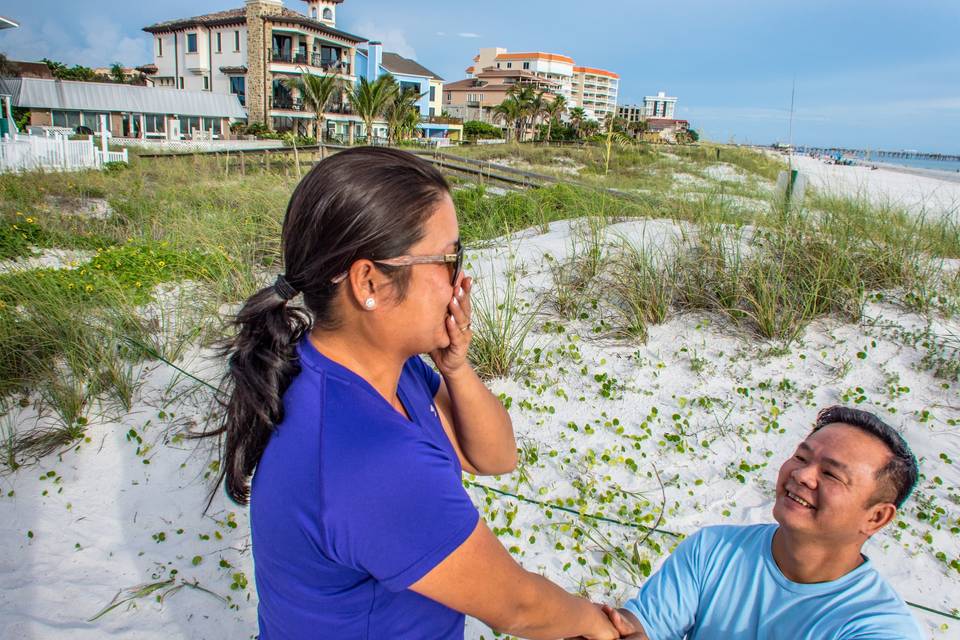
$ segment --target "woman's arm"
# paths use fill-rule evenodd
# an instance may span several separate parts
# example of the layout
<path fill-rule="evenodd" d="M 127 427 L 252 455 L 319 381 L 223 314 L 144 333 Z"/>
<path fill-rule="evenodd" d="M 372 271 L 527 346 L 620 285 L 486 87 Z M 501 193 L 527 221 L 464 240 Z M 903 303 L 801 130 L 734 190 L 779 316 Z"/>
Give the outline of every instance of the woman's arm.
<path fill-rule="evenodd" d="M 507 552 L 481 519 L 467 540 L 422 578 L 410 586 L 411 590 L 482 621 L 498 631 L 526 638 L 552 640 L 563 637 L 581 636 L 590 640 L 619 638 L 619 634 L 600 606 L 568 593 L 542 576 L 524 570 Z"/>
<path fill-rule="evenodd" d="M 444 428 L 465 470 L 476 475 L 497 475 L 513 471 L 517 463 L 516 443 L 510 417 L 503 405 L 481 381 L 467 361 L 467 355 L 472 335 L 470 322 L 472 309 L 470 295 L 473 284 L 472 278 L 464 277 L 451 300 L 446 321 L 450 343 L 448 347 L 434 351 L 430 354 L 444 378 L 435 396 L 435 402 Z"/>
<path fill-rule="evenodd" d="M 511 418 L 499 400 L 487 388 L 472 369 L 467 367 L 455 376 L 445 376 L 435 397 L 435 402 L 444 428 L 460 458 L 462 467 L 467 471 L 476 475 L 498 475 L 512 472 L 517 466 L 517 451 Z"/>

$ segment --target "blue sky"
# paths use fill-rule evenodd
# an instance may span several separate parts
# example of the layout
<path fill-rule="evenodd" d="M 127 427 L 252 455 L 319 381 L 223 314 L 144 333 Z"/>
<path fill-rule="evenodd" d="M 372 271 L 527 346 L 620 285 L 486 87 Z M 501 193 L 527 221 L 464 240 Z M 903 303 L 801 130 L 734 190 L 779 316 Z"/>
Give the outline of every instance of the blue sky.
<path fill-rule="evenodd" d="M 338 27 L 358 35 L 384 41 L 386 49 L 413 57 L 448 80 L 459 80 L 479 46 L 502 46 L 514 51 L 539 50 L 568 54 L 579 64 L 613 70 L 621 74 L 620 103 L 632 103 L 660 90 L 679 97 L 679 114 L 711 140 L 764 143 L 788 139 L 791 84 L 797 82 L 792 139 L 797 143 L 960 153 L 960 3 L 952 0 L 721 0 L 628 1 L 500 0 L 466 3 L 429 0 L 406 4 L 392 0 L 345 0 L 338 12 Z M 150 37 L 140 29 L 153 22 L 242 6 L 244 0 L 165 0 L 150 3 L 127 0 L 34 0 L 28 3 L 0 0 L 0 13 L 21 22 L 21 29 L 0 31 L 0 49 L 14 59 L 51 58 L 95 67 L 119 61 L 129 65 L 151 61 Z M 302 0 L 285 0 L 285 6 L 302 11 Z"/>

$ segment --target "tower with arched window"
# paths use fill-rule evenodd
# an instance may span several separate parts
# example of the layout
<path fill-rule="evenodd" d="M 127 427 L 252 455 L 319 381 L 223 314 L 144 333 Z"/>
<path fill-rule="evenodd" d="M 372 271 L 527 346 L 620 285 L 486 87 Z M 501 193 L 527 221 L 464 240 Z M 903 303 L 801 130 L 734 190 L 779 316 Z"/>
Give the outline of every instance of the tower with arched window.
<path fill-rule="evenodd" d="M 306 13 L 308 17 L 335 28 L 336 26 L 336 6 L 344 1 L 342 0 L 305 0 L 308 4 Z"/>

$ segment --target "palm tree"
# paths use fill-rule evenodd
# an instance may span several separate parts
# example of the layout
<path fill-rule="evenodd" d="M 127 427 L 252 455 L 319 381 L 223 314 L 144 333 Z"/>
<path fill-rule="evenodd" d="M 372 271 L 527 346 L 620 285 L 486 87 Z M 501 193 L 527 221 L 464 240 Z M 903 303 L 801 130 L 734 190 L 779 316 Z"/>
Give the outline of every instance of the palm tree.
<path fill-rule="evenodd" d="M 316 75 L 309 73 L 305 73 L 301 76 L 294 76 L 283 80 L 284 85 L 291 91 L 295 90 L 299 93 L 305 107 L 310 109 L 315 114 L 315 131 L 318 142 L 323 146 L 326 130 L 325 123 L 327 106 L 334 95 L 339 95 L 343 90 L 343 82 L 337 75 Z"/>
<path fill-rule="evenodd" d="M 540 97 L 532 86 L 524 84 L 515 84 L 508 93 L 508 96 L 512 96 L 519 105 L 519 117 L 517 121 L 518 135 L 518 140 L 522 142 L 526 131 L 529 129 L 530 125 L 538 114 L 536 112 L 543 106 L 543 100 L 541 95 Z"/>
<path fill-rule="evenodd" d="M 493 113 L 505 122 L 508 130 L 508 139 L 510 136 L 509 132 L 512 128 L 515 137 L 519 129 L 519 124 L 523 117 L 524 111 L 523 107 L 515 95 L 508 95 L 501 103 L 493 108 Z"/>
<path fill-rule="evenodd" d="M 533 96 L 528 105 L 529 121 L 529 126 L 536 131 L 539 122 L 547 113 L 550 103 L 546 97 L 547 91 L 540 90 Z"/>
<path fill-rule="evenodd" d="M 548 117 L 546 139 L 549 143 L 552 133 L 552 125 L 555 119 L 558 121 L 565 111 L 567 107 L 567 102 L 565 96 L 561 95 L 557 95 L 552 102 L 545 107 L 545 115 Z"/>
<path fill-rule="evenodd" d="M 426 93 L 420 94 L 416 88 L 408 87 L 402 91 L 394 92 L 392 100 L 387 104 L 384 115 L 387 121 L 388 129 L 388 144 L 404 139 L 413 134 L 419 121 L 420 113 L 417 103 Z"/>
<path fill-rule="evenodd" d="M 639 139 L 642 139 L 643 134 L 647 132 L 648 128 L 648 123 L 645 118 L 634 122 L 630 122 L 628 125 L 628 131 L 630 131 L 633 136 Z"/>
<path fill-rule="evenodd" d="M 110 66 L 109 76 L 112 82 L 120 84 L 124 84 L 126 81 L 126 73 L 123 66 L 120 62 L 115 62 Z"/>
<path fill-rule="evenodd" d="M 580 137 L 582 123 L 587 119 L 587 115 L 585 111 L 582 107 L 576 107 L 571 109 L 569 113 L 571 122 L 573 125 L 578 138 Z"/>
<path fill-rule="evenodd" d="M 346 95 L 354 113 L 362 119 L 366 128 L 367 143 L 371 145 L 373 138 L 373 123 L 375 119 L 383 117 L 386 108 L 398 90 L 398 86 L 392 74 L 384 74 L 371 83 L 365 77 L 361 77 L 359 82 L 352 91 Z"/>

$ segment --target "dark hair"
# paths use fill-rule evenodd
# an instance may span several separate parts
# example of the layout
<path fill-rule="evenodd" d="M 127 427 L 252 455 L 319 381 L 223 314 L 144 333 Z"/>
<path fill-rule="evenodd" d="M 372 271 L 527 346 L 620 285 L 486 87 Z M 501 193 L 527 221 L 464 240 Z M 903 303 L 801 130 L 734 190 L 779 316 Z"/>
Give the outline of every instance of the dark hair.
<path fill-rule="evenodd" d="M 340 285 L 330 282 L 359 259 L 385 259 L 405 254 L 423 235 L 424 224 L 450 186 L 435 167 L 410 153 L 386 148 L 362 147 L 340 152 L 321 161 L 306 175 L 293 192 L 283 221 L 282 247 L 286 281 L 303 295 L 303 307 L 288 304 L 273 285 L 260 290 L 249 298 L 232 322 L 237 333 L 221 346 L 229 364 L 222 385 L 226 394 L 222 422 L 217 429 L 202 435 L 221 436 L 221 469 L 207 508 L 222 480 L 228 495 L 239 504 L 249 501 L 249 480 L 262 455 L 273 429 L 283 420 L 283 395 L 300 368 L 295 346 L 313 325 L 333 330 L 339 323 L 333 303 Z M 409 269 L 377 265 L 391 280 L 397 297 L 403 299 L 409 279 Z"/>
<path fill-rule="evenodd" d="M 894 429 L 872 413 L 858 409 L 840 406 L 832 406 L 819 411 L 813 433 L 828 425 L 842 423 L 859 429 L 881 440 L 891 452 L 891 460 L 877 471 L 876 476 L 880 489 L 874 497 L 875 502 L 885 501 L 895 503 L 899 509 L 912 492 L 918 478 L 918 467 L 916 459 L 903 437 Z"/>

